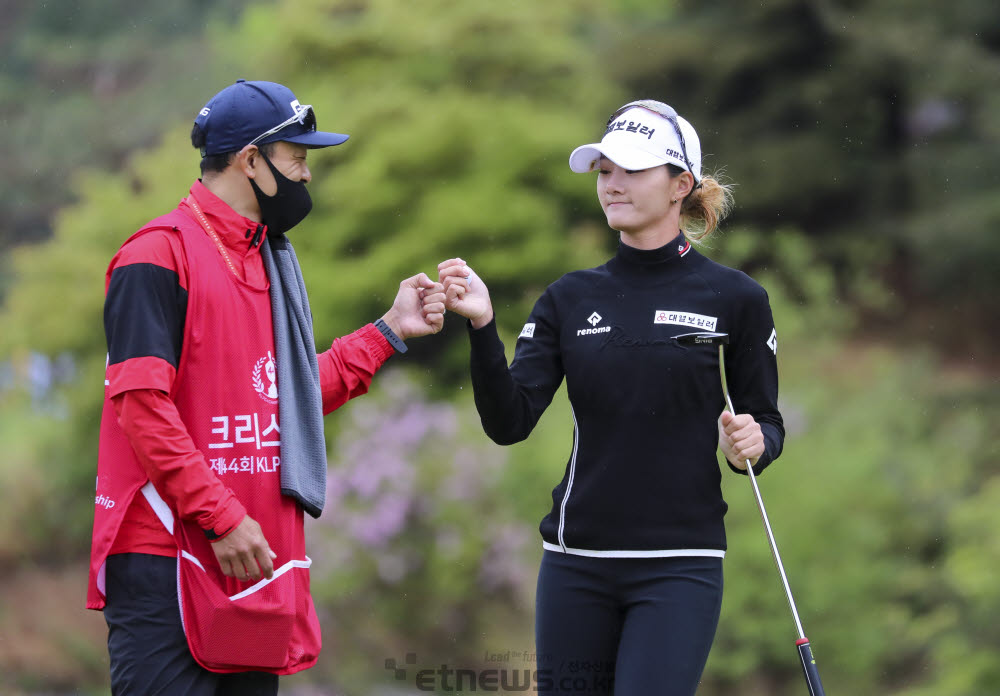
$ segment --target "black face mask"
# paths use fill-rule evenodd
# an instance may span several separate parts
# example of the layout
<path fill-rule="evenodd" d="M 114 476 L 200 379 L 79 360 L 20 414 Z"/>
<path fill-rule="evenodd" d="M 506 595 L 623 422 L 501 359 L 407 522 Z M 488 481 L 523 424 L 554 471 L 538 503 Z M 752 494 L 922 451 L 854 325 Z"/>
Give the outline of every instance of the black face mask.
<path fill-rule="evenodd" d="M 272 196 L 265 195 L 251 177 L 250 182 L 259 205 L 263 222 L 267 227 L 268 236 L 281 236 L 300 222 L 308 215 L 312 207 L 312 202 L 305 183 L 292 181 L 280 173 L 263 153 L 259 153 L 273 174 L 277 187 L 276 193 Z"/>

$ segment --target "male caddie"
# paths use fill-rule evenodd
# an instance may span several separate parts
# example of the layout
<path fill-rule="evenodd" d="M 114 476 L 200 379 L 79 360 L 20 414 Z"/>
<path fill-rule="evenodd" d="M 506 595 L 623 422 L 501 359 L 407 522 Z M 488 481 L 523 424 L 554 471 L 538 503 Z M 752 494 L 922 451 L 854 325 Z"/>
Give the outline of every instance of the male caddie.
<path fill-rule="evenodd" d="M 123 244 L 106 271 L 105 323 L 108 354 L 98 468 L 88 607 L 103 610 L 107 622 L 112 690 L 114 694 L 277 694 L 278 677 L 313 666 L 321 649 L 320 631 L 309 590 L 309 565 L 303 533 L 304 512 L 318 517 L 324 505 L 326 461 L 322 416 L 367 391 L 374 374 L 394 352 L 405 352 L 405 339 L 437 332 L 443 324 L 443 293 L 423 272 L 403 281 L 391 309 L 379 320 L 335 341 L 327 351 L 316 355 L 309 304 L 295 254 L 285 234 L 310 213 L 308 150 L 342 144 L 349 136 L 317 131 L 315 112 L 279 83 L 240 81 L 217 93 L 196 116 L 191 142 L 201 151 L 201 174 L 175 210 L 146 224 Z"/>

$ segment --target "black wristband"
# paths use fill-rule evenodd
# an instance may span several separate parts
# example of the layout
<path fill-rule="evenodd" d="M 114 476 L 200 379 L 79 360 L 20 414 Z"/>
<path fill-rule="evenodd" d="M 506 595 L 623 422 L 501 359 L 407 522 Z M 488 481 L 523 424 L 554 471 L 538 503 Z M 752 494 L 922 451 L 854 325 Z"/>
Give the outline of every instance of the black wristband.
<path fill-rule="evenodd" d="M 231 532 L 232 526 L 221 533 L 217 533 L 212 529 L 202 529 L 207 539 L 211 542 L 213 542 L 221 538 L 227 534 L 230 530 Z"/>
<path fill-rule="evenodd" d="M 394 349 L 397 353 L 406 353 L 408 349 L 403 341 L 382 319 L 379 319 L 373 324 L 383 335 Z"/>

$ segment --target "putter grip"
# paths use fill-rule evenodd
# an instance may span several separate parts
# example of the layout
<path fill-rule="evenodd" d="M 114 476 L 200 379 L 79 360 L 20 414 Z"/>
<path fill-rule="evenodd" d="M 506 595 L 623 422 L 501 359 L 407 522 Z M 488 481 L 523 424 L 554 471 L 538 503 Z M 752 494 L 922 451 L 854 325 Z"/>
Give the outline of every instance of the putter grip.
<path fill-rule="evenodd" d="M 818 672 L 808 639 L 804 638 L 796 642 L 806 681 L 810 691 L 810 696 L 825 696 L 825 694 Z"/>

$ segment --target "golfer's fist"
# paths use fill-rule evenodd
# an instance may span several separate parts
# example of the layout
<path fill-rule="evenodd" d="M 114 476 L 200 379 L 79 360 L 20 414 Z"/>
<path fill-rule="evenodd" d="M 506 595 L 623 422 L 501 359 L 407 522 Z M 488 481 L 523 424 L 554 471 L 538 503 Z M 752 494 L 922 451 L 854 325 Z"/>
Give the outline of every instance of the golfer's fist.
<path fill-rule="evenodd" d="M 273 575 L 273 561 L 277 556 L 271 550 L 259 524 L 249 516 L 245 516 L 242 522 L 230 533 L 221 539 L 211 544 L 224 575 L 244 581 L 259 580 L 263 577 L 270 579 Z"/>
<path fill-rule="evenodd" d="M 469 319 L 473 327 L 477 329 L 489 323 L 493 317 L 493 310 L 487 286 L 477 274 L 460 258 L 454 258 L 438 264 L 439 282 L 443 285 L 446 296 L 446 306 L 449 311 L 453 311 Z"/>
<path fill-rule="evenodd" d="M 445 306 L 445 295 L 441 285 L 432 281 L 425 273 L 420 273 L 401 282 L 399 290 L 392 306 L 382 319 L 400 339 L 404 340 L 439 332 L 443 326 Z"/>
<path fill-rule="evenodd" d="M 738 469 L 743 470 L 747 469 L 746 460 L 750 460 L 753 466 L 764 452 L 764 439 L 760 426 L 750 414 L 740 414 L 734 415 L 727 410 L 722 412 L 718 421 L 719 447 L 730 463 Z"/>

